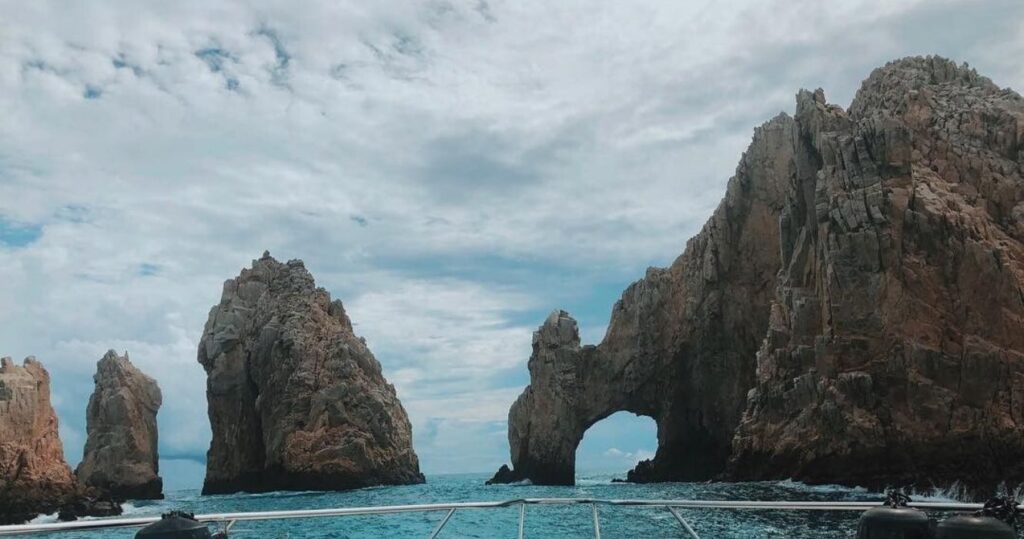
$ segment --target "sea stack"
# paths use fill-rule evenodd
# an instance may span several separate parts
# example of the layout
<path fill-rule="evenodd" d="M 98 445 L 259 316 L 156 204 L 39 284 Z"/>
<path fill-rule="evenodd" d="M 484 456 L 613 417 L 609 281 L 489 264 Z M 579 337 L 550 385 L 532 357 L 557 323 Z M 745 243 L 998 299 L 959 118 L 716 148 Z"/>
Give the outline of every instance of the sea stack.
<path fill-rule="evenodd" d="M 158 436 L 156 416 L 163 399 L 156 381 L 143 373 L 130 362 L 127 352 L 122 357 L 110 349 L 99 362 L 94 379 L 95 387 L 87 408 L 87 439 L 83 459 L 75 471 L 82 484 L 99 488 L 120 499 L 162 499 L 162 481 L 158 474 Z"/>
<path fill-rule="evenodd" d="M 656 458 L 642 463 L 628 476 L 635 481 L 723 479 L 756 480 L 792 478 L 811 483 L 838 483 L 879 488 L 888 485 L 946 486 L 958 481 L 979 493 L 1024 480 L 1024 98 L 967 68 L 937 57 L 898 60 L 872 72 L 847 110 L 827 102 L 823 90 L 799 92 L 795 117 L 782 114 L 757 129 L 716 212 L 669 269 L 649 269 L 645 278 L 630 286 L 615 306 L 605 338 L 598 346 L 580 346 L 567 314 L 555 314 L 538 330 L 530 363 L 531 382 L 509 413 L 509 436 L 513 468 L 495 479 L 571 483 L 574 450 L 585 429 L 620 409 L 655 418 L 659 427 Z"/>
<path fill-rule="evenodd" d="M 52 513 L 75 496 L 77 485 L 73 474 L 65 460 L 58 432 L 58 421 L 50 401 L 50 377 L 44 367 L 32 357 L 25 359 L 22 366 L 17 366 L 9 357 L 0 358 L 0 524 L 22 523 L 41 513 Z"/>
<path fill-rule="evenodd" d="M 284 490 L 339 490 L 386 484 L 407 484 L 424 482 L 413 447 L 410 422 L 392 386 L 383 377 L 380 365 L 361 338 L 356 336 L 342 303 L 316 284 L 300 259 L 281 263 L 266 253 L 238 276 L 225 282 L 220 303 L 212 308 L 199 346 L 198 360 L 207 372 L 208 411 L 213 435 L 208 456 L 203 494 Z"/>

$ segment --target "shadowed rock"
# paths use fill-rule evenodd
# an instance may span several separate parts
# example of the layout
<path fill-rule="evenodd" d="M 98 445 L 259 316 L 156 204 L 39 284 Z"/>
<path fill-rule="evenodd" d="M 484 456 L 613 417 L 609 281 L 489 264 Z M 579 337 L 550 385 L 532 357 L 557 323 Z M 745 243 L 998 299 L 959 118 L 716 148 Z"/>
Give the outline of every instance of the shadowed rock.
<path fill-rule="evenodd" d="M 312 276 L 298 259 L 282 264 L 266 253 L 236 278 L 225 283 L 221 301 L 211 311 L 199 348 L 198 359 L 208 374 L 207 393 L 212 434 L 203 493 L 281 490 L 338 490 L 385 484 L 420 483 L 424 481 L 411 440 L 411 428 L 407 415 L 364 340 L 356 336 L 340 300 L 332 301 L 326 290 L 316 287 Z"/>
<path fill-rule="evenodd" d="M 529 365 L 531 383 L 509 411 L 509 437 L 513 468 L 503 479 L 565 484 L 573 482 L 575 449 L 589 425 L 621 409 L 653 417 L 658 425 L 658 452 L 628 475 L 634 481 L 783 478 L 875 486 L 891 483 L 948 484 L 957 479 L 979 487 L 1024 479 L 1024 211 L 1024 101 L 1014 92 L 1000 89 L 970 69 L 934 57 L 902 59 L 872 73 L 848 111 L 826 103 L 822 91 L 799 93 L 795 119 L 782 114 L 758 129 L 714 215 L 669 269 L 652 269 L 616 302 L 605 338 L 598 346 L 580 346 L 574 322 L 563 312 L 555 312 L 536 333 Z"/>
<path fill-rule="evenodd" d="M 94 377 L 95 387 L 87 408 L 87 440 L 82 461 L 76 469 L 76 475 L 83 484 L 99 488 L 120 499 L 162 499 L 162 481 L 158 474 L 158 437 L 156 415 L 162 401 L 162 395 L 155 381 L 143 373 L 130 362 L 127 353 L 120 357 L 112 349 L 97 363 L 97 372 Z"/>

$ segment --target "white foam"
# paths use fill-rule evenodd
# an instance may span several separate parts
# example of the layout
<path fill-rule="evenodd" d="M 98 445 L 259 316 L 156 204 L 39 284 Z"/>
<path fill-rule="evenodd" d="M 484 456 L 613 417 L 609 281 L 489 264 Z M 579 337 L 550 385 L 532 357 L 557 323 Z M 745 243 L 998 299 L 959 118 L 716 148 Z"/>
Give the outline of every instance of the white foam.
<path fill-rule="evenodd" d="M 778 486 L 797 490 L 824 493 L 866 493 L 870 492 L 867 488 L 858 486 L 851 487 L 833 484 L 809 485 L 799 481 L 795 481 L 791 478 L 785 480 L 774 482 Z"/>
<path fill-rule="evenodd" d="M 58 522 L 58 513 L 54 513 L 50 514 L 40 515 L 29 521 L 29 524 L 39 524 L 54 523 Z"/>

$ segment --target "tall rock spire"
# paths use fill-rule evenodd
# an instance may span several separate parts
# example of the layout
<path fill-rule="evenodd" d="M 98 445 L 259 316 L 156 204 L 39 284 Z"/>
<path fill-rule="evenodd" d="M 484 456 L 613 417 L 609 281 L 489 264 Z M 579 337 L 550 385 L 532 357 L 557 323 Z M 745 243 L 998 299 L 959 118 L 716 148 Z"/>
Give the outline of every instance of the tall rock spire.
<path fill-rule="evenodd" d="M 97 371 L 94 377 L 95 387 L 87 408 L 87 440 L 82 461 L 75 472 L 82 484 L 103 489 L 116 497 L 128 499 L 162 499 L 162 481 L 158 474 L 158 436 L 156 416 L 162 401 L 161 392 L 155 380 L 144 374 L 129 361 L 128 354 L 119 357 L 115 351 L 109 350 L 97 364 Z"/>

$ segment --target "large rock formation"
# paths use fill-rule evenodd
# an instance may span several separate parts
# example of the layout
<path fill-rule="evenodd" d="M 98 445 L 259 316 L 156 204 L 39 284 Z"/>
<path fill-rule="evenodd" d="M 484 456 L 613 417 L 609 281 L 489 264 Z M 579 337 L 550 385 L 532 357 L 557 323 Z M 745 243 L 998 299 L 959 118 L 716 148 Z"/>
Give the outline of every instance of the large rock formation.
<path fill-rule="evenodd" d="M 597 347 L 580 347 L 574 323 L 565 313 L 554 313 L 535 335 L 530 384 L 509 412 L 509 438 L 514 469 L 503 478 L 561 484 L 573 482 L 574 451 L 586 427 L 620 409 L 653 417 L 658 422 L 658 454 L 629 475 L 634 480 L 799 478 L 806 481 L 869 484 L 961 480 L 980 485 L 1024 478 L 1024 137 L 1024 101 L 968 69 L 939 58 L 908 58 L 878 69 L 863 85 L 849 111 L 825 103 L 823 92 L 798 94 L 796 117 L 780 115 L 757 130 L 715 214 L 669 269 L 651 269 L 645 278 L 629 287 L 614 308 L 606 337 Z"/>
<path fill-rule="evenodd" d="M 899 60 L 874 72 L 863 84 L 848 112 L 826 103 L 822 92 L 798 95 L 796 148 L 801 158 L 780 223 L 783 261 L 766 338 L 757 356 L 758 378 L 733 444 L 730 477 L 751 479 L 789 477 L 803 480 L 873 485 L 961 481 L 971 487 L 1024 480 L 1024 100 L 1014 92 L 1001 89 L 972 70 L 938 58 Z"/>
<path fill-rule="evenodd" d="M 78 479 L 86 485 L 98 487 L 119 498 L 128 499 L 162 499 L 162 481 L 158 474 L 158 439 L 156 415 L 163 399 L 156 381 L 143 373 L 130 362 L 128 355 L 120 356 L 110 349 L 97 364 L 97 372 L 94 377 L 95 387 L 87 408 L 87 439 L 83 459 L 75 471 Z"/>
<path fill-rule="evenodd" d="M 42 365 L 32 357 L 25 359 L 22 367 L 15 365 L 10 357 L 0 358 L 0 524 L 20 523 L 42 513 L 51 513 L 75 494 L 77 486 L 71 470 L 64 458 L 62 445 L 59 438 L 57 417 L 50 403 L 50 377 Z"/>
<path fill-rule="evenodd" d="M 280 490 L 336 490 L 383 484 L 404 484 L 424 482 L 411 441 L 411 428 L 407 415 L 364 340 L 356 336 L 341 302 L 315 286 L 313 278 L 298 259 L 282 264 L 265 253 L 238 277 L 225 283 L 221 301 L 211 311 L 199 348 L 198 359 L 208 374 L 207 392 L 213 437 L 209 453 L 203 493 Z"/>

